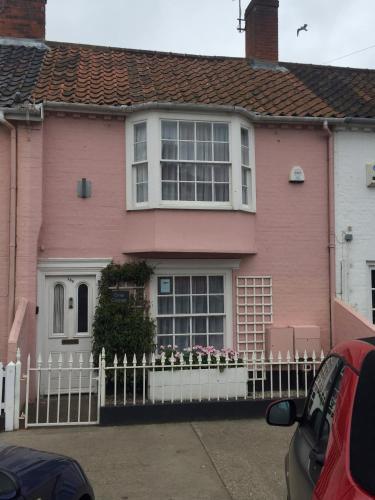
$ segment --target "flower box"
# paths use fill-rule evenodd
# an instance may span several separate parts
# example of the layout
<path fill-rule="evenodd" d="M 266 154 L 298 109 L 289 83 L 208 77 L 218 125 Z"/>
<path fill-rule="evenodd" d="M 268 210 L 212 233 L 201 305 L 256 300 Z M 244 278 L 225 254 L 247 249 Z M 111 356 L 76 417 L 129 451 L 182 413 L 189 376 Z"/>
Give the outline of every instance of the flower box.
<path fill-rule="evenodd" d="M 204 367 L 191 369 L 187 368 L 182 369 L 177 365 L 172 371 L 170 366 L 166 367 L 164 372 L 159 365 L 156 371 L 150 370 L 148 374 L 148 396 L 151 401 L 186 401 L 195 400 L 222 399 L 239 397 L 243 399 L 247 394 L 248 371 L 246 367 Z"/>

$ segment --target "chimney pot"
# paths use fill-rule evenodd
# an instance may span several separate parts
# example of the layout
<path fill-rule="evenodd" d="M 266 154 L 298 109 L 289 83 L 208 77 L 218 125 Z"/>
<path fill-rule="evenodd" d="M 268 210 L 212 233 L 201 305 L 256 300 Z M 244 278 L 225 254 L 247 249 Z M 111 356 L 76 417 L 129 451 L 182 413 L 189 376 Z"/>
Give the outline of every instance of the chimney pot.
<path fill-rule="evenodd" d="M 272 62 L 278 62 L 278 14 L 279 0 L 252 0 L 245 11 L 245 25 L 246 47 L 246 58 L 255 59 Z"/>
<path fill-rule="evenodd" d="M 46 15 L 45 13 L 47 0 L 3 0 L 0 7 L 0 37 L 32 39 L 44 40 L 45 34 Z"/>

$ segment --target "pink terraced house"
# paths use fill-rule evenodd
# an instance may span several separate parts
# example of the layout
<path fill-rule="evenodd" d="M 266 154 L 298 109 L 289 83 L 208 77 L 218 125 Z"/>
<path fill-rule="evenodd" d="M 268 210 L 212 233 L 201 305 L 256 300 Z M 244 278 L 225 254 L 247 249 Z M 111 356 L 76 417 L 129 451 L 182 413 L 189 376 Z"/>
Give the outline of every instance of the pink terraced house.
<path fill-rule="evenodd" d="M 278 0 L 252 0 L 246 11 L 246 53 L 244 58 L 208 57 L 51 42 L 44 41 L 46 0 L 5 0 L 0 25 L 0 359 L 12 358 L 17 345 L 33 353 L 90 353 L 92 323 L 101 269 L 113 260 L 144 259 L 155 267 L 149 293 L 159 344 L 171 343 L 184 347 L 194 344 L 225 346 L 248 352 L 327 349 L 331 342 L 331 318 L 334 272 L 332 125 L 347 114 L 340 104 L 319 94 L 319 67 L 278 62 Z M 327 84 L 340 90 L 341 80 L 327 78 Z"/>

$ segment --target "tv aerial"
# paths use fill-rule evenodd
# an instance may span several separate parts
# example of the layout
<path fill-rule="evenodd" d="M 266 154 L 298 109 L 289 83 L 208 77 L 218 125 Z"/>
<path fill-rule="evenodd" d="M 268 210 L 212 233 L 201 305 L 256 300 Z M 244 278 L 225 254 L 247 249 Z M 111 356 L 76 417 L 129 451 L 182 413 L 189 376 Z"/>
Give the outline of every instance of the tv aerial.
<path fill-rule="evenodd" d="M 239 16 L 237 19 L 238 23 L 237 30 L 240 34 L 241 33 L 245 31 L 245 26 L 244 28 L 245 23 L 245 19 L 243 18 L 242 13 L 241 0 L 238 0 L 239 8 Z M 232 0 L 234 1 L 236 0 Z"/>

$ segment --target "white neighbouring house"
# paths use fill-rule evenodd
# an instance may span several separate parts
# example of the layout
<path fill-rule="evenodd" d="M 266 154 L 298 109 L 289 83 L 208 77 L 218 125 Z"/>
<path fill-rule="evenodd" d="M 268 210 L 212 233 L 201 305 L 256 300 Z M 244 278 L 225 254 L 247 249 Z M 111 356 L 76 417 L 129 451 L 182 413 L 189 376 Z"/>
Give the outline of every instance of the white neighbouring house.
<path fill-rule="evenodd" d="M 337 296 L 371 322 L 375 324 L 375 169 L 375 138 L 374 129 L 362 127 L 336 128 L 334 136 L 335 160 L 335 222 L 336 244 L 336 292 Z"/>

